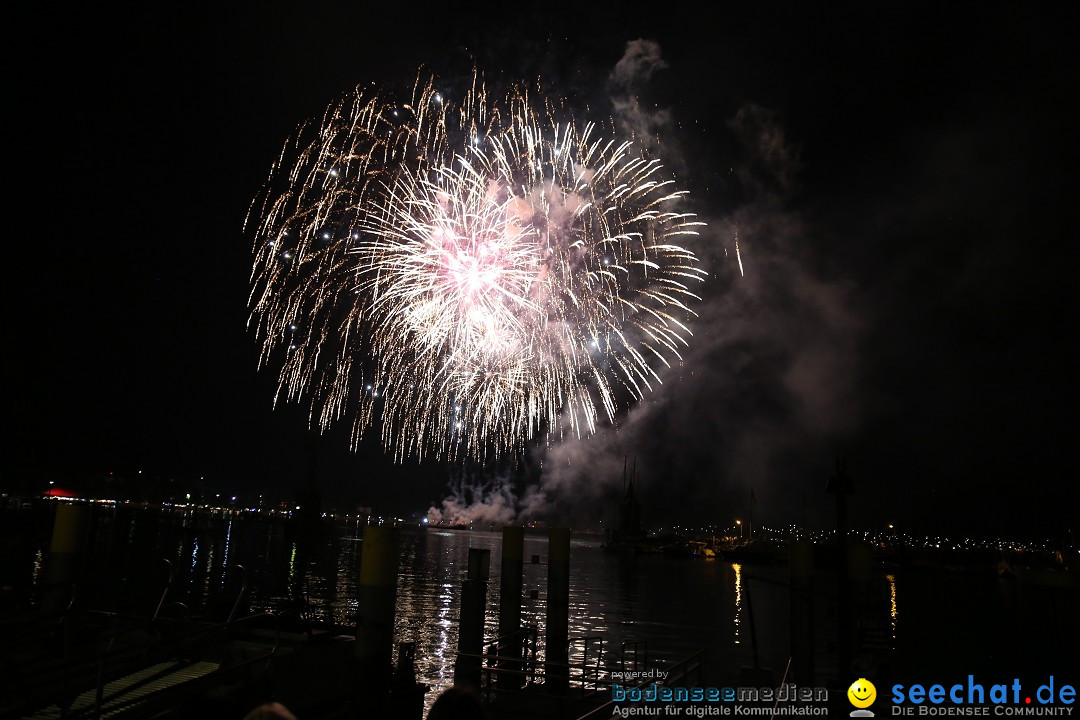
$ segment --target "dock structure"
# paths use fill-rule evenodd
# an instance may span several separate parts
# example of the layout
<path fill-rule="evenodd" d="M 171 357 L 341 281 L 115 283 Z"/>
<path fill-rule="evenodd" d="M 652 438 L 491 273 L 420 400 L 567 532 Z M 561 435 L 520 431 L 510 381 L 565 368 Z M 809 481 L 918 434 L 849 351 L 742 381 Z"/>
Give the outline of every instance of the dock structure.
<path fill-rule="evenodd" d="M 571 535 L 570 528 L 551 528 L 548 533 L 547 578 L 548 584 L 542 646 L 540 628 L 535 624 L 522 624 L 523 527 L 503 528 L 502 570 L 498 637 L 477 643 L 484 624 L 482 614 L 486 572 L 486 550 L 470 550 L 469 574 L 463 579 L 458 653 L 455 665 L 455 685 L 468 688 L 480 695 L 491 720 L 508 720 L 520 718 L 589 718 L 610 716 L 613 707 L 612 692 L 613 685 L 641 687 L 651 681 L 648 645 L 643 641 L 628 641 L 615 648 L 605 646 L 604 638 L 597 635 L 573 636 L 569 635 L 569 606 Z M 704 654 L 700 651 L 667 669 L 667 682 L 676 686 L 700 680 Z M 533 564 L 541 562 L 539 556 L 533 556 Z"/>
<path fill-rule="evenodd" d="M 524 636 L 521 625 L 524 559 L 524 528 L 519 526 L 505 526 L 502 533 L 500 602 L 498 631 L 500 640 L 496 649 L 497 655 L 505 659 L 499 662 L 500 669 L 506 671 L 499 676 L 500 688 L 507 690 L 521 689 L 523 678 L 518 673 L 524 668 L 521 661 L 524 651 Z"/>
<path fill-rule="evenodd" d="M 229 566 L 229 587 L 240 588 L 216 620 L 193 618 L 188 608 L 172 600 L 172 564 L 161 593 L 147 599 L 145 613 L 120 614 L 86 610 L 71 602 L 58 612 L 37 618 L 39 624 L 3 622 L 9 649 L 0 669 L 16 689 L 0 701 L 0 716 L 34 718 L 122 718 L 245 715 L 250 709 L 274 699 L 300 717 L 353 717 L 364 714 L 403 720 L 422 720 L 427 688 L 416 680 L 417 644 L 400 643 L 394 662 L 394 630 L 401 543 L 397 527 L 366 527 L 357 574 L 356 627 L 315 627 L 301 619 L 247 611 L 248 577 L 242 566 Z M 503 529 L 497 635 L 486 635 L 491 549 L 471 548 L 460 597 L 459 642 L 454 682 L 481 697 L 488 718 L 580 718 L 611 703 L 614 683 L 626 688 L 626 677 L 644 678 L 650 666 L 647 644 L 633 641 L 611 648 L 600 635 L 570 635 L 571 530 L 565 527 L 548 531 L 548 556 L 533 555 L 531 565 L 546 570 L 547 591 L 541 616 L 524 617 L 525 529 L 511 526 Z M 77 510 L 62 526 L 54 549 L 78 555 L 83 523 Z M 698 657 L 668 677 L 690 677 L 702 662 Z M 60 570 L 73 567 L 61 557 Z"/>
<path fill-rule="evenodd" d="M 357 687 L 365 697 L 382 697 L 392 676 L 392 652 L 399 558 L 399 529 L 391 527 L 368 526 L 364 533 L 357 593 L 357 616 L 355 652 L 358 663 Z"/>
<path fill-rule="evenodd" d="M 459 621 L 459 650 L 455 664 L 455 685 L 476 690 L 480 690 L 481 680 L 484 620 L 490 562 L 490 550 L 471 548 L 469 552 L 467 576 L 462 583 L 460 616 Z"/>

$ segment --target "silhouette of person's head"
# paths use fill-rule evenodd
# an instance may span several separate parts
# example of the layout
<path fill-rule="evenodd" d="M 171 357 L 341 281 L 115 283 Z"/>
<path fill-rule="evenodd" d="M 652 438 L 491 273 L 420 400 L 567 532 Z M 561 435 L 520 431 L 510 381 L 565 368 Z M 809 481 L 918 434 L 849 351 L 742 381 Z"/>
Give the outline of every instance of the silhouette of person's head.
<path fill-rule="evenodd" d="M 443 691 L 436 700 L 427 716 L 428 720 L 485 720 L 486 715 L 479 699 L 473 692 L 465 688 L 453 686 Z"/>
<path fill-rule="evenodd" d="M 276 702 L 272 702 L 260 706 L 254 709 L 245 716 L 244 720 L 296 720 L 295 716 L 284 706 Z"/>

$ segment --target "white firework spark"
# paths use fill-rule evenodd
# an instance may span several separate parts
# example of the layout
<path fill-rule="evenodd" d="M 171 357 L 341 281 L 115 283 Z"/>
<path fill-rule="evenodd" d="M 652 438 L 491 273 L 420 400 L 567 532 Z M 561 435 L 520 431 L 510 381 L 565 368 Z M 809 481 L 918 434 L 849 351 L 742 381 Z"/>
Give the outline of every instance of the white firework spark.
<path fill-rule="evenodd" d="M 329 108 L 318 126 L 303 128 L 272 169 L 267 191 L 250 215 L 256 238 L 250 321 L 263 342 L 262 362 L 281 360 L 279 397 L 309 401 L 312 423 L 323 428 L 351 414 L 354 443 L 378 421 L 384 446 L 396 456 L 478 457 L 517 448 L 542 433 L 592 434 L 601 420 L 614 421 L 621 404 L 640 398 L 660 380 L 654 367 L 678 356 L 690 333 L 685 323 L 697 298 L 690 286 L 704 277 L 694 254 L 679 243 L 704 224 L 676 208 L 683 193 L 661 177 L 661 164 L 638 153 L 632 144 L 603 137 L 594 124 L 579 127 L 552 104 L 518 87 L 498 102 L 489 99 L 479 78 L 458 106 L 449 102 L 430 80 L 416 83 L 410 104 L 394 105 L 359 90 Z"/>

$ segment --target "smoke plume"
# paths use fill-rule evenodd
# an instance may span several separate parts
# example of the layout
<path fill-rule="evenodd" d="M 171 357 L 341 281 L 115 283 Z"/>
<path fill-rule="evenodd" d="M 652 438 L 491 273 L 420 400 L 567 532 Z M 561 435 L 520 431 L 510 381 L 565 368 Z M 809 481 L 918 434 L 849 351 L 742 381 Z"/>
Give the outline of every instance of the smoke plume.
<path fill-rule="evenodd" d="M 773 110 L 746 102 L 729 120 L 727 143 L 734 149 L 724 187 L 735 201 L 723 197 L 711 207 L 695 199 L 694 174 L 713 172 L 663 133 L 674 123 L 669 109 L 645 106 L 640 99 L 649 80 L 667 66 L 657 42 L 634 39 L 607 79 L 617 123 L 680 175 L 680 186 L 691 188 L 690 209 L 709 223 L 693 248 L 710 274 L 691 327 L 693 335 L 681 361 L 659 370 L 663 384 L 594 436 L 555 438 L 533 450 L 529 464 L 540 469 L 538 479 L 518 498 L 507 480 L 491 481 L 480 493 L 462 488 L 428 514 L 445 522 L 447 518 L 546 519 L 597 525 L 622 491 L 624 463 L 636 463 L 638 497 L 645 500 L 645 523 L 704 521 L 723 524 L 747 512 L 752 489 L 758 504 L 759 522 L 805 521 L 805 496 L 817 497 L 831 458 L 860 417 L 858 349 L 863 327 L 856 289 L 830 266 L 823 241 L 790 200 L 798 191 L 799 152 Z"/>

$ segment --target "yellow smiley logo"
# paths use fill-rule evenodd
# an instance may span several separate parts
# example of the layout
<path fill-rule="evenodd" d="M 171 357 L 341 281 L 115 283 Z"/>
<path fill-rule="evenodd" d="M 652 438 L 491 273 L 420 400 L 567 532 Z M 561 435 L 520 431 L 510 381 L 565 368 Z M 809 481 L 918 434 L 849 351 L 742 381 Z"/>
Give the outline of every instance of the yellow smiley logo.
<path fill-rule="evenodd" d="M 854 707 L 862 709 L 871 706 L 876 698 L 876 688 L 871 682 L 864 678 L 860 678 L 850 685 L 847 692 L 848 698 Z"/>

